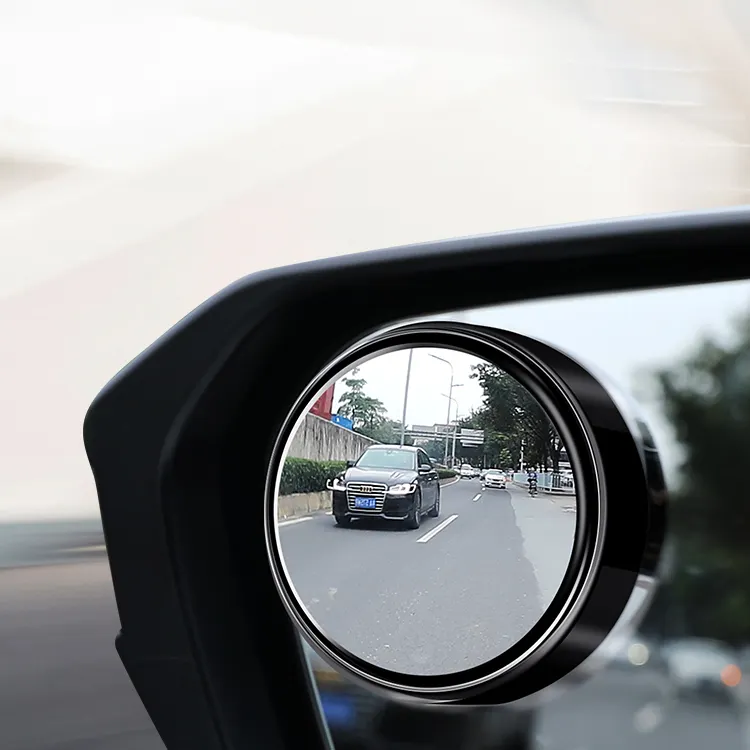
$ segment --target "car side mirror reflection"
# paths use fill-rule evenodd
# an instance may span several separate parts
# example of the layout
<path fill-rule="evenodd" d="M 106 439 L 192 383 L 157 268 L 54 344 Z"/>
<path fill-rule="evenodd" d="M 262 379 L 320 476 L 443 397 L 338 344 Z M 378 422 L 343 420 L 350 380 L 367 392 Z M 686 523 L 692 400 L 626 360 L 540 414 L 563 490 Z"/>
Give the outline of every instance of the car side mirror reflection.
<path fill-rule="evenodd" d="M 587 629 L 599 616 L 602 635 L 614 626 L 635 585 L 638 565 L 616 583 L 600 562 L 606 552 L 608 524 L 623 525 L 646 538 L 648 527 L 611 485 L 601 493 L 602 467 L 627 464 L 641 486 L 646 487 L 637 439 L 603 384 L 561 351 L 526 336 L 462 325 L 435 323 L 403 326 L 360 344 L 331 364 L 308 387 L 280 432 L 271 473 L 266 520 L 274 578 L 288 612 L 313 649 L 348 672 L 387 688 L 420 695 L 451 694 L 477 680 L 493 680 L 512 664 L 541 648 L 580 649 L 581 639 L 570 626 L 584 602 L 597 602 L 585 617 Z M 330 419 L 321 419 L 319 403 L 332 405 Z M 622 433 L 614 442 L 608 434 L 619 423 Z M 506 477 L 507 466 L 522 469 Z M 425 453 L 440 469 L 424 462 Z M 607 440 L 598 440 L 601 424 Z M 464 636 L 481 631 L 481 639 Z M 540 673 L 541 681 L 557 679 Z"/>
<path fill-rule="evenodd" d="M 545 405 L 544 394 L 521 381 L 499 351 L 481 356 L 467 349 L 422 345 L 363 356 L 325 377 L 285 438 L 285 457 L 278 470 L 274 532 L 282 565 L 294 594 L 289 604 L 302 620 L 318 624 L 317 637 L 374 666 L 420 678 L 477 669 L 529 636 L 562 585 L 573 553 L 577 513 L 563 512 L 558 504 L 531 500 L 522 476 L 516 484 L 460 482 L 457 470 L 434 468 L 420 453 L 445 466 L 472 466 L 472 480 L 479 477 L 478 465 L 496 469 L 525 460 L 548 461 L 554 473 L 577 469 L 577 449 L 562 419 Z M 384 560 L 400 559 L 399 596 L 393 596 L 393 572 Z M 316 405 L 324 400 L 333 405 L 332 419 L 322 421 Z M 406 601 L 415 602 L 407 631 L 403 628 L 402 609 Z M 562 488 L 568 507 L 577 508 L 575 488 Z M 441 556 L 448 554 L 457 562 L 436 576 Z M 479 622 L 487 638 L 462 638 Z M 542 592 L 533 571 L 555 581 Z M 546 545 L 527 544 L 534 535 L 545 535 Z M 337 469 L 337 481 L 326 480 L 326 466 Z M 544 549 L 539 559 L 528 559 L 528 549 Z M 306 456 L 319 456 L 320 472 Z M 308 519 L 306 524 L 291 523 L 296 515 Z M 418 648 L 408 633 L 420 632 Z M 357 564 L 337 564 L 350 556 Z"/>

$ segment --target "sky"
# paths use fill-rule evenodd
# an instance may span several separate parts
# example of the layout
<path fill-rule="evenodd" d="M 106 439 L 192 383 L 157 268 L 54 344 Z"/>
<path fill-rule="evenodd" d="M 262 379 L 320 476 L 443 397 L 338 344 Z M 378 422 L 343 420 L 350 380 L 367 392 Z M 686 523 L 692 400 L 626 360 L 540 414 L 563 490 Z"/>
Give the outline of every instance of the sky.
<path fill-rule="evenodd" d="M 454 420 L 458 409 L 459 417 L 467 416 L 481 405 L 483 393 L 477 381 L 470 377 L 472 368 L 483 360 L 466 353 L 447 349 L 422 348 L 414 350 L 408 392 L 406 422 L 407 426 L 445 424 L 448 413 L 448 398 L 452 372 L 454 380 L 450 416 Z M 377 356 L 361 365 L 356 377 L 367 381 L 364 391 L 367 395 L 381 400 L 388 411 L 388 417 L 400 421 L 402 416 L 409 356 L 408 349 Z M 342 380 L 351 374 L 347 374 L 335 384 L 334 401 L 338 409 L 340 396 L 348 390 Z"/>

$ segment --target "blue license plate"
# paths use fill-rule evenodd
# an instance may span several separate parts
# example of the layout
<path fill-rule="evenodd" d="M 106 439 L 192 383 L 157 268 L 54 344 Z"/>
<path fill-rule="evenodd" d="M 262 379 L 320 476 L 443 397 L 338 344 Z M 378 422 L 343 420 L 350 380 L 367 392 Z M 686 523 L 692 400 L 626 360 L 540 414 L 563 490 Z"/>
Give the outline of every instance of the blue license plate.
<path fill-rule="evenodd" d="M 376 498 L 360 497 L 356 497 L 354 502 L 355 508 L 362 509 L 376 509 L 377 505 L 377 501 Z"/>

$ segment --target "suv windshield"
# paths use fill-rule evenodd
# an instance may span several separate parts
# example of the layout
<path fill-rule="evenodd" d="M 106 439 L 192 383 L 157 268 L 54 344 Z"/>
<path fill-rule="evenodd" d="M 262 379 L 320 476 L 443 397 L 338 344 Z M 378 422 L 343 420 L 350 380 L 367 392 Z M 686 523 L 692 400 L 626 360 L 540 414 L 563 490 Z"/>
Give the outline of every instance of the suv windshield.
<path fill-rule="evenodd" d="M 379 448 L 377 449 L 370 449 L 365 452 L 356 463 L 357 468 L 371 468 L 400 469 L 409 470 L 415 468 L 415 452 L 396 449 L 392 450 Z"/>

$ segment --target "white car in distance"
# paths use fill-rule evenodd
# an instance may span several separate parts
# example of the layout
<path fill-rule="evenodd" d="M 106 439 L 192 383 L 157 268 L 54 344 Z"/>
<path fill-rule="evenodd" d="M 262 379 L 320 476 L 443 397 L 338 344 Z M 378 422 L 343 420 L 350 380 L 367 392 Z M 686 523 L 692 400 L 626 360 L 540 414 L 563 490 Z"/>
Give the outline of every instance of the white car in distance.
<path fill-rule="evenodd" d="M 504 473 L 496 469 L 490 469 L 484 474 L 483 485 L 485 489 L 506 489 L 506 477 Z"/>
<path fill-rule="evenodd" d="M 461 479 L 470 479 L 474 477 L 474 469 L 471 465 L 467 464 L 463 464 L 460 469 L 459 475 Z"/>

